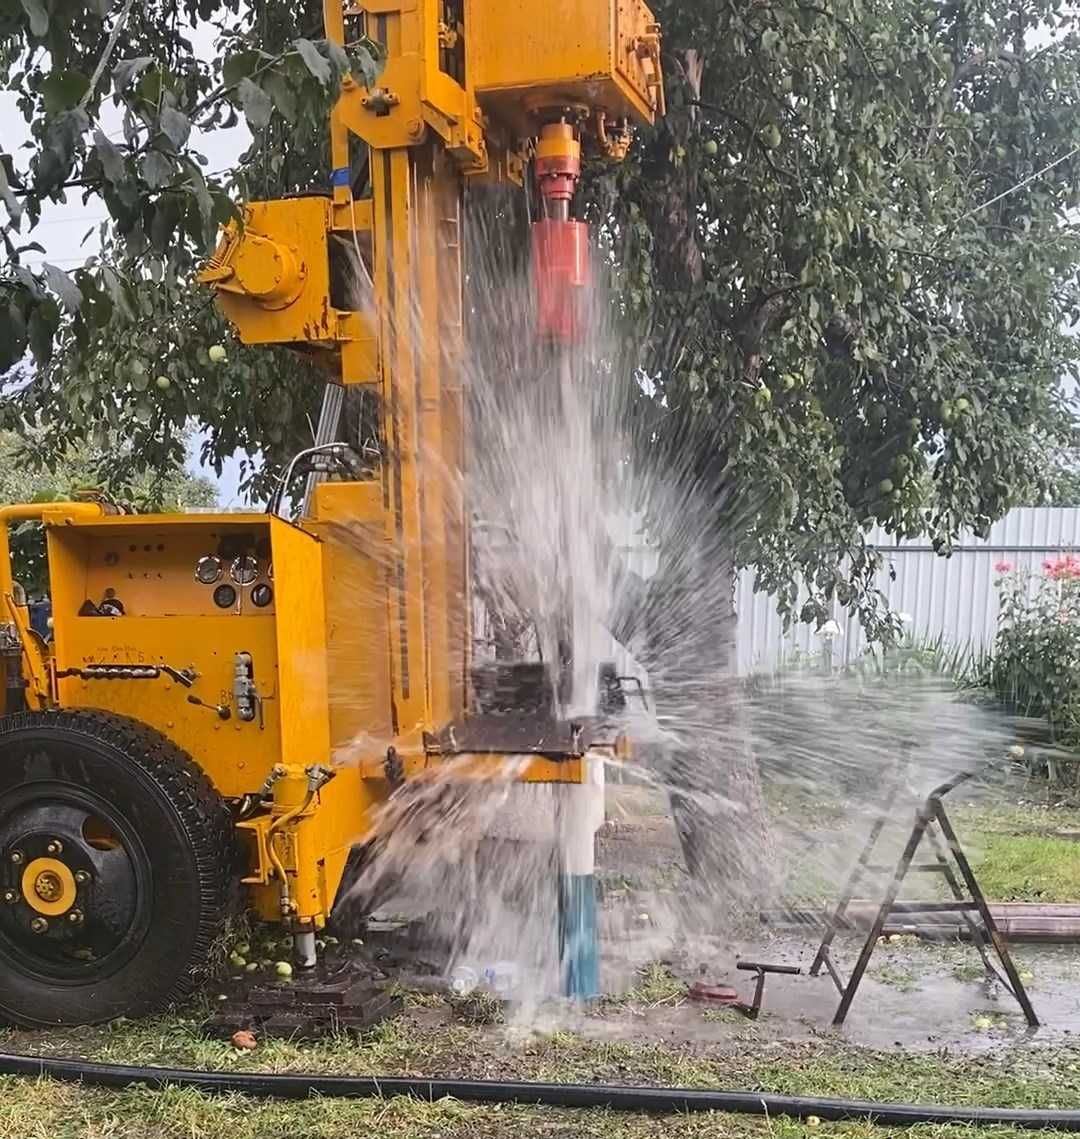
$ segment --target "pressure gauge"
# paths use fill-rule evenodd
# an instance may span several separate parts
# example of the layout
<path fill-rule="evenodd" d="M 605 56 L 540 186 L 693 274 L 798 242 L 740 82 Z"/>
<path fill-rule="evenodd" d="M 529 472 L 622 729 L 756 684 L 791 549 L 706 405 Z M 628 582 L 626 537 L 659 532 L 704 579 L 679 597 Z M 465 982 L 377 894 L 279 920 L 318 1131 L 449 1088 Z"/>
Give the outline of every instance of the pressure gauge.
<path fill-rule="evenodd" d="M 258 578 L 258 562 L 252 555 L 243 555 L 233 560 L 230 567 L 230 577 L 237 585 L 246 586 L 251 584 Z"/>
<path fill-rule="evenodd" d="M 217 557 L 210 554 L 199 559 L 195 568 L 195 578 L 201 584 L 209 586 L 219 581 L 223 573 L 223 566 L 221 560 Z"/>
<path fill-rule="evenodd" d="M 254 586 L 251 592 L 251 600 L 254 606 L 259 608 L 263 608 L 271 604 L 273 597 L 273 592 L 270 586 L 264 582 Z"/>
<path fill-rule="evenodd" d="M 227 583 L 222 583 L 214 590 L 213 599 L 216 606 L 222 609 L 226 609 L 230 608 L 235 604 L 237 597 L 237 591 L 233 586 Z"/>

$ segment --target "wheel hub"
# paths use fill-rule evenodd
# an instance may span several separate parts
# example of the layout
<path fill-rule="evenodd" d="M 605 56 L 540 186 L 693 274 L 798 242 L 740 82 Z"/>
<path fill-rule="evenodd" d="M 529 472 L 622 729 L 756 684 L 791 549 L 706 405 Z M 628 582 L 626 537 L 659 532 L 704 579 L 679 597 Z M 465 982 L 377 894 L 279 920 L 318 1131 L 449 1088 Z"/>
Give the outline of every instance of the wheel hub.
<path fill-rule="evenodd" d="M 48 785 L 12 797 L 0 815 L 0 895 L 0 953 L 19 962 L 21 967 L 41 977 L 62 980 L 93 971 L 130 954 L 145 928 L 144 886 L 148 873 L 125 825 L 106 804 L 87 791 L 68 785 Z"/>
<path fill-rule="evenodd" d="M 39 913 L 49 916 L 59 916 L 69 911 L 76 901 L 78 891 L 74 872 L 61 859 L 50 857 L 35 858 L 27 865 L 22 875 L 21 884 L 22 896 L 29 906 Z"/>
<path fill-rule="evenodd" d="M 47 870 L 40 873 L 34 883 L 34 892 L 42 899 L 48 902 L 55 902 L 59 897 L 63 888 L 59 875 L 53 871 Z"/>

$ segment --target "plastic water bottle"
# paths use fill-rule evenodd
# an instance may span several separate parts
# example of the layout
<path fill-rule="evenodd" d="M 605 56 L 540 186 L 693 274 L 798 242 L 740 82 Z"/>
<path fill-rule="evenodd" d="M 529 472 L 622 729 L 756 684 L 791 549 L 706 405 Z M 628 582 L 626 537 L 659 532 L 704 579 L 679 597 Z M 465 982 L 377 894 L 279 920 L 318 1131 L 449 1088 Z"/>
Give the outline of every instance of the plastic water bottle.
<path fill-rule="evenodd" d="M 453 970 L 450 977 L 450 989 L 456 996 L 463 996 L 467 995 L 476 989 L 480 982 L 480 976 L 474 968 L 466 965 L 458 965 Z"/>
<path fill-rule="evenodd" d="M 492 965 L 476 966 L 462 964 L 455 967 L 450 974 L 450 989 L 456 996 L 464 996 L 482 987 L 493 995 L 503 999 L 508 999 L 518 984 L 518 971 L 515 963 L 502 961 Z"/>

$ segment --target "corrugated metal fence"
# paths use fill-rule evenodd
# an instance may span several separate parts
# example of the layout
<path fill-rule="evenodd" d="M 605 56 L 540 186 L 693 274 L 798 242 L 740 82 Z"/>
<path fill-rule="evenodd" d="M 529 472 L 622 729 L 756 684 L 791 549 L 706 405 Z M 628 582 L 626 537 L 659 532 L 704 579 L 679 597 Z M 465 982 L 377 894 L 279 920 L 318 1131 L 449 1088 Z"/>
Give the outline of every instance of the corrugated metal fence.
<path fill-rule="evenodd" d="M 883 563 L 876 582 L 894 612 L 906 615 L 911 632 L 920 639 L 943 637 L 952 647 L 990 645 L 996 630 L 998 599 L 994 581 L 1001 574 L 994 568 L 1006 562 L 1011 569 L 1041 570 L 1043 562 L 1080 549 L 1080 508 L 1018 508 L 994 525 L 985 540 L 964 533 L 948 558 L 937 556 L 926 541 L 896 541 L 879 528 L 868 534 L 868 543 L 881 551 Z M 774 596 L 754 591 L 755 572 L 752 568 L 741 571 L 736 584 L 737 634 L 737 666 L 741 674 L 775 669 L 796 654 L 817 655 L 824 646 L 813 626 L 796 622 L 785 634 Z M 614 534 L 627 568 L 647 580 L 656 572 L 657 551 L 643 544 L 639 519 L 627 518 Z M 842 632 L 833 642 L 833 665 L 841 665 L 859 657 L 868 647 L 858 620 L 837 603 L 832 614 Z M 592 633 L 591 659 L 613 659 L 619 672 L 647 678 L 632 656 L 598 625 Z"/>
<path fill-rule="evenodd" d="M 965 533 L 948 558 L 938 557 L 924 540 L 896 542 L 880 529 L 870 533 L 867 541 L 881 551 L 883 563 L 877 582 L 893 610 L 910 617 L 910 626 L 917 638 L 943 636 L 952 645 L 989 645 L 994 637 L 998 610 L 995 566 L 1005 562 L 1012 568 L 1040 570 L 1044 561 L 1080 548 L 1080 508 L 1016 508 L 994 525 L 985 541 Z M 793 653 L 818 653 L 823 645 L 812 627 L 797 623 L 785 635 L 773 596 L 754 592 L 754 570 L 748 569 L 739 574 L 736 597 L 738 615 L 738 665 L 741 673 L 774 668 Z M 833 659 L 838 664 L 858 657 L 867 647 L 858 621 L 837 604 L 833 615 L 843 633 L 834 643 Z"/>

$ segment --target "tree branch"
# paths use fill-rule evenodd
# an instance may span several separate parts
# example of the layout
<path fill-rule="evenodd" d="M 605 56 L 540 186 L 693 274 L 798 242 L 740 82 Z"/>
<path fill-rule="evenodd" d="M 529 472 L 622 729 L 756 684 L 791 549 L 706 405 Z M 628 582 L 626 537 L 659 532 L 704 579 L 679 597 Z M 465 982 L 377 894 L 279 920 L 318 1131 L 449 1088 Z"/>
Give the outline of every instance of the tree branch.
<path fill-rule="evenodd" d="M 748 145 L 756 145 L 760 151 L 767 164 L 774 173 L 794 185 L 798 184 L 798 178 L 790 171 L 775 162 L 769 150 L 758 136 L 754 128 L 739 116 L 727 109 L 701 100 L 695 100 L 688 104 L 709 112 L 718 114 L 728 119 L 743 129 L 747 136 Z M 675 108 L 669 108 L 669 112 Z"/>
<path fill-rule="evenodd" d="M 767 292 L 759 288 L 757 297 L 742 309 L 737 336 L 744 354 L 743 381 L 756 387 L 762 362 L 762 344 L 769 327 L 783 309 L 786 296 L 806 286 L 795 284 Z"/>
<path fill-rule="evenodd" d="M 110 60 L 119 38 L 126 24 L 134 4 L 134 0 L 125 0 L 125 3 L 110 33 L 104 50 L 92 74 L 87 88 L 78 104 L 78 109 L 84 109 L 91 99 Z"/>
<path fill-rule="evenodd" d="M 852 43 L 858 48 L 870 70 L 871 77 L 878 79 L 884 79 L 889 77 L 886 72 L 879 70 L 872 60 L 863 42 L 846 21 L 833 12 L 822 6 L 801 3 L 796 6 L 802 11 L 812 12 L 823 16 L 831 20 L 838 25 Z"/>
<path fill-rule="evenodd" d="M 928 154 L 936 135 L 940 128 L 944 118 L 952 104 L 958 87 L 962 82 L 988 63 L 997 62 L 1007 62 L 1017 64 L 1021 61 L 1020 57 L 1006 50 L 998 50 L 989 52 L 976 52 L 955 68 L 946 88 L 939 99 L 933 120 L 929 129 L 923 154 Z"/>

